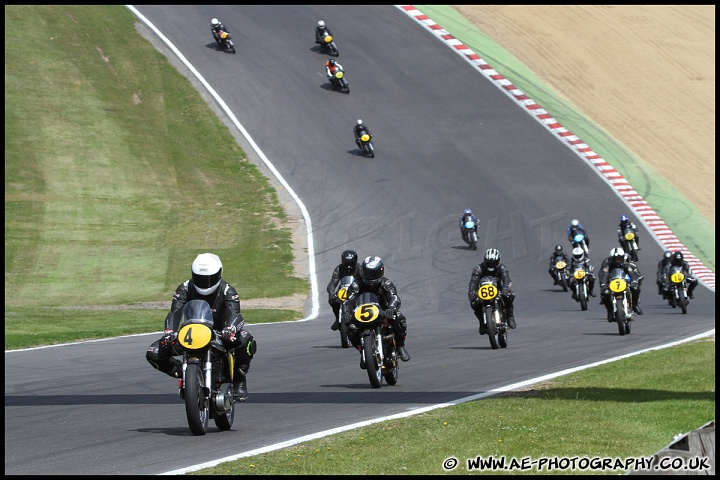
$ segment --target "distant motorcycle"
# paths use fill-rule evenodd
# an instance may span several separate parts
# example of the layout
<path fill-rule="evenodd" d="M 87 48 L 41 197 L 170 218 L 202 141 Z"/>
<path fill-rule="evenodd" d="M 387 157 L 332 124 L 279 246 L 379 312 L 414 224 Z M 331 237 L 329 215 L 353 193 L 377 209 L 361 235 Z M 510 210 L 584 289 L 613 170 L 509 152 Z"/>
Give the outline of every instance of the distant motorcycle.
<path fill-rule="evenodd" d="M 220 30 L 217 34 L 216 41 L 221 50 L 228 51 L 234 54 L 236 53 L 235 47 L 233 42 L 232 42 L 230 33 Z"/>
<path fill-rule="evenodd" d="M 183 309 L 175 350 L 182 355 L 182 377 L 179 383 L 179 397 L 184 400 L 189 428 L 194 435 L 204 435 L 207 431 L 209 419 L 214 419 L 216 426 L 221 430 L 228 430 L 232 427 L 235 411 L 233 390 L 234 354 L 226 349 L 222 341 L 221 332 L 215 330 L 211 307 L 207 301 L 198 299 L 188 301 Z"/>
<path fill-rule="evenodd" d="M 571 244 L 573 249 L 578 247 L 582 248 L 586 256 L 589 256 L 589 249 L 586 242 L 584 233 L 577 233 L 573 238 Z"/>
<path fill-rule="evenodd" d="M 478 240 L 477 235 L 477 227 L 475 223 L 471 218 L 468 221 L 464 223 L 462 233 L 463 240 L 467 243 L 472 250 L 477 250 L 477 244 Z"/>
<path fill-rule="evenodd" d="M 330 81 L 333 87 L 337 88 L 342 92 L 348 94 L 350 93 L 349 85 L 346 79 L 345 80 L 345 75 L 344 71 L 338 68 L 331 78 Z"/>
<path fill-rule="evenodd" d="M 619 239 L 619 244 L 627 254 L 629 254 L 632 261 L 637 262 L 638 260 L 638 248 L 633 229 L 629 225 L 621 232 L 621 236 Z"/>
<path fill-rule="evenodd" d="M 380 389 L 383 377 L 388 385 L 394 385 L 398 382 L 399 370 L 399 358 L 392 328 L 392 319 L 386 317 L 385 311 L 381 308 L 379 300 L 375 294 L 367 292 L 359 295 L 355 302 L 355 306 L 351 314 L 351 328 L 356 329 L 359 336 L 362 354 L 371 386 Z"/>
<path fill-rule="evenodd" d="M 500 291 L 497 278 L 492 276 L 486 276 L 481 278 L 477 294 L 482 303 L 483 318 L 483 322 L 492 349 L 506 348 L 508 344 L 508 327 L 505 312 L 504 303 Z"/>
<path fill-rule="evenodd" d="M 320 46 L 321 46 L 321 51 L 329 50 L 332 55 L 339 58 L 339 52 L 335 43 L 331 35 L 325 35 L 322 39 Z"/>
<path fill-rule="evenodd" d="M 363 130 L 361 133 L 359 141 L 360 147 L 366 157 L 374 158 L 374 148 L 372 142 L 372 136 L 368 132 Z"/>
<path fill-rule="evenodd" d="M 632 307 L 632 300 L 629 285 L 630 279 L 622 268 L 615 268 L 609 271 L 608 286 L 611 292 L 611 301 L 613 306 L 614 318 L 618 326 L 619 335 L 629 334 L 631 329 L 630 323 L 634 318 L 634 313 Z"/>
<path fill-rule="evenodd" d="M 687 307 L 689 303 L 687 283 L 682 268 L 683 267 L 672 265 L 668 273 L 668 277 L 670 281 L 669 296 L 669 304 L 674 308 L 679 306 L 683 314 L 687 314 Z"/>

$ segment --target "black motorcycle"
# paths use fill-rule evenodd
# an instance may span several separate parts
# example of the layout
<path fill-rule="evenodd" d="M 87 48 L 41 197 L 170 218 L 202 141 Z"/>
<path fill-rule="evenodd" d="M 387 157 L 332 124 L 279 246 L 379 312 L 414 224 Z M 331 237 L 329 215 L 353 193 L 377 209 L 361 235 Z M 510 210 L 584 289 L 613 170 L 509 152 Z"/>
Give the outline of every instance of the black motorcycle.
<path fill-rule="evenodd" d="M 367 157 L 374 158 L 374 147 L 372 141 L 372 136 L 368 132 L 363 130 L 361 133 L 358 143 L 363 153 Z"/>
<path fill-rule="evenodd" d="M 562 288 L 564 292 L 568 292 L 569 280 L 569 276 L 567 268 L 567 263 L 560 257 L 556 257 L 554 265 L 553 274 L 556 283 Z"/>
<path fill-rule="evenodd" d="M 688 295 L 688 286 L 681 266 L 672 265 L 668 271 L 669 287 L 668 299 L 669 305 L 676 309 L 679 306 L 683 314 L 687 314 L 687 307 L 690 301 Z"/>
<path fill-rule="evenodd" d="M 345 77 L 344 71 L 338 68 L 330 79 L 331 85 L 339 90 L 344 93 L 349 94 L 350 92 L 349 85 Z"/>
<path fill-rule="evenodd" d="M 468 244 L 471 250 L 477 250 L 477 244 L 478 240 L 477 235 L 477 227 L 474 220 L 470 219 L 464 223 L 462 230 L 462 237 L 464 241 Z"/>
<path fill-rule="evenodd" d="M 483 319 L 483 323 L 492 349 L 506 348 L 508 344 L 508 327 L 503 299 L 500 294 L 499 283 L 498 279 L 493 276 L 486 276 L 481 278 L 477 294 L 482 303 Z"/>
<path fill-rule="evenodd" d="M 354 276 L 345 276 L 340 279 L 335 289 L 333 301 L 339 303 L 342 311 L 342 303 L 347 299 L 348 293 L 348 289 L 354 280 Z M 349 348 L 349 342 L 347 328 L 347 324 L 340 320 L 339 325 L 340 339 L 342 348 Z"/>
<path fill-rule="evenodd" d="M 339 52 L 335 43 L 332 36 L 327 34 L 322 37 L 320 45 L 321 51 L 322 52 L 329 50 L 330 54 L 336 57 L 339 57 Z"/>
<path fill-rule="evenodd" d="M 236 52 L 234 45 L 231 39 L 231 33 L 221 30 L 216 33 L 215 39 L 214 38 L 221 50 L 225 51 L 229 51 L 233 54 L 237 53 Z"/>
<path fill-rule="evenodd" d="M 374 294 L 369 292 L 358 295 L 350 319 L 350 328 L 355 330 L 352 335 L 359 335 L 362 354 L 371 386 L 376 389 L 381 387 L 382 378 L 384 378 L 388 385 L 394 385 L 398 382 L 399 370 L 399 359 L 394 334 L 392 330 L 392 319 L 386 317 L 385 310 L 381 308 L 378 297 Z"/>
<path fill-rule="evenodd" d="M 630 278 L 622 268 L 615 268 L 609 271 L 608 287 L 611 292 L 611 296 L 610 301 L 612 302 L 614 319 L 617 324 L 619 333 L 621 335 L 629 334 L 631 330 L 630 323 L 634 318 L 634 313 L 632 307 L 632 299 L 631 292 L 629 288 Z"/>
<path fill-rule="evenodd" d="M 234 354 L 223 346 L 221 332 L 214 330 L 214 325 L 211 307 L 206 300 L 189 300 L 183 310 L 175 350 L 182 355 L 182 378 L 179 384 L 179 396 L 185 402 L 188 425 L 193 435 L 203 435 L 207 432 L 209 419 L 213 419 L 219 430 L 228 430 L 232 427 L 235 412 L 233 390 Z"/>
<path fill-rule="evenodd" d="M 576 301 L 579 302 L 583 311 L 587 310 L 589 293 L 588 285 L 587 272 L 582 264 L 577 264 L 572 273 L 573 280 L 571 284 Z"/>
<path fill-rule="evenodd" d="M 638 262 L 638 248 L 633 229 L 629 225 L 626 228 L 622 230 L 621 235 L 619 238 L 619 244 L 623 249 L 630 257 L 633 262 Z"/>

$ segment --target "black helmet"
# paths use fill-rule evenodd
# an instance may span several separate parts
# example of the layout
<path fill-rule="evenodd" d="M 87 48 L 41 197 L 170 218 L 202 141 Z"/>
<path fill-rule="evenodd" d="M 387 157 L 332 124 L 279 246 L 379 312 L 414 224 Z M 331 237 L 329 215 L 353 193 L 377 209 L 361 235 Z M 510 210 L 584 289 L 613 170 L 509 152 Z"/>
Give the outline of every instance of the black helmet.
<path fill-rule="evenodd" d="M 483 259 L 486 267 L 494 269 L 498 267 L 500 260 L 501 256 L 499 250 L 494 248 L 490 248 L 485 251 Z"/>
<path fill-rule="evenodd" d="M 220 259 L 217 255 L 210 253 L 204 253 L 198 255 L 193 262 L 191 267 L 193 284 L 197 292 L 202 295 L 210 295 L 216 291 L 220 283 L 222 276 L 222 264 Z"/>
<path fill-rule="evenodd" d="M 629 220 L 628 216 L 624 215 L 621 215 L 620 220 L 620 225 L 624 227 L 628 224 Z"/>
<path fill-rule="evenodd" d="M 368 256 L 363 261 L 361 268 L 361 278 L 366 285 L 373 287 L 379 285 L 380 282 L 384 275 L 384 264 L 381 258 L 376 256 Z"/>
<path fill-rule="evenodd" d="M 335 66 L 337 62 L 336 61 L 334 58 L 330 58 L 329 61 L 328 60 L 330 66 Z"/>
<path fill-rule="evenodd" d="M 343 266 L 355 268 L 357 261 L 358 257 L 357 253 L 353 250 L 344 250 L 341 255 L 341 262 Z"/>
<path fill-rule="evenodd" d="M 563 249 L 562 245 L 558 245 L 560 244 L 556 245 L 554 249 L 554 253 L 555 255 L 559 255 L 563 254 Z"/>
<path fill-rule="evenodd" d="M 672 264 L 676 266 L 680 266 L 683 264 L 684 258 L 683 254 L 681 251 L 677 251 L 673 253 L 672 258 Z"/>

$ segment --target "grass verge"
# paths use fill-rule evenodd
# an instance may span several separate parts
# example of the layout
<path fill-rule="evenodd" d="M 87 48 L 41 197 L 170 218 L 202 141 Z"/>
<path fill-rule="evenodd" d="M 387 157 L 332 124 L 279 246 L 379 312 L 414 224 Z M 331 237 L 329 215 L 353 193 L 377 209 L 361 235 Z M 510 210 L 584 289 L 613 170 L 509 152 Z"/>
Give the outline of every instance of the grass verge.
<path fill-rule="evenodd" d="M 263 454 L 244 458 L 190 473 L 204 475 L 387 475 L 488 474 L 572 475 L 583 474 L 618 475 L 626 472 L 626 459 L 649 457 L 670 443 L 676 434 L 689 432 L 715 418 L 715 343 L 714 337 L 692 343 L 650 352 L 560 377 L 527 390 L 438 409 L 411 417 L 380 423 Z M 567 459 L 599 457 L 611 461 L 609 468 L 595 470 L 538 468 L 538 463 L 526 469 L 471 470 L 467 465 L 478 457 L 488 457 L 534 461 L 562 457 Z M 457 468 L 447 471 L 442 466 L 451 456 L 459 461 Z"/>

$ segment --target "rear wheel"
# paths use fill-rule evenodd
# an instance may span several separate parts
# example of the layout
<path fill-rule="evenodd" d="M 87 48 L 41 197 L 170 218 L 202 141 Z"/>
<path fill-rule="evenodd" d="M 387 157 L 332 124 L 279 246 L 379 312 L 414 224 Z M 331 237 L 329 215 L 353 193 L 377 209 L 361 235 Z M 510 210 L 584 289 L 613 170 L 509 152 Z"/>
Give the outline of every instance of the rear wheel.
<path fill-rule="evenodd" d="M 385 342 L 384 371 L 384 378 L 388 385 L 393 385 L 397 384 L 399 373 L 399 360 L 393 339 Z"/>
<path fill-rule="evenodd" d="M 494 320 L 493 311 L 493 305 L 485 305 L 484 313 L 486 324 L 487 333 L 490 343 L 492 349 L 498 349 L 499 347 L 497 340 L 497 328 L 496 324 Z"/>
<path fill-rule="evenodd" d="M 364 336 L 364 352 L 366 363 L 367 371 L 370 383 L 373 388 L 381 388 L 382 370 L 382 365 L 380 365 L 377 350 L 376 337 L 374 333 Z"/>
<path fill-rule="evenodd" d="M 194 363 L 188 363 L 185 375 L 185 395 L 186 413 L 189 427 L 192 433 L 196 435 L 203 435 L 207 432 L 209 416 L 209 406 L 204 394 L 203 388 L 204 378 L 202 370 L 198 364 Z"/>
<path fill-rule="evenodd" d="M 626 326 L 625 313 L 620 307 L 620 305 L 616 305 L 615 318 L 616 322 L 618 326 L 618 331 L 621 336 L 626 334 Z"/>
<path fill-rule="evenodd" d="M 339 328 L 341 343 L 342 348 L 348 348 L 350 343 L 348 337 L 347 325 L 341 320 L 340 322 L 339 320 Z"/>

